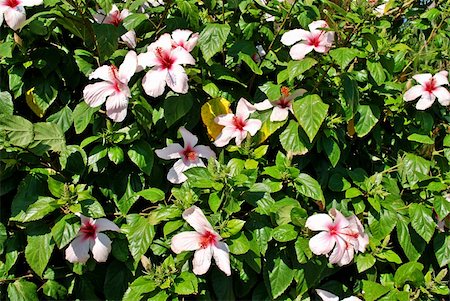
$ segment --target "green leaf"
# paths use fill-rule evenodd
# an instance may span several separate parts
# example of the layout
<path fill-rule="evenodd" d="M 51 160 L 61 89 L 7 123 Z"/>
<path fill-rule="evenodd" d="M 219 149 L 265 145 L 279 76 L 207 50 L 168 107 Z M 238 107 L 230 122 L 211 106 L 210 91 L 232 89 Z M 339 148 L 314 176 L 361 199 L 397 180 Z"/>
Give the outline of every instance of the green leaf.
<path fill-rule="evenodd" d="M 401 165 L 401 169 L 403 177 L 406 177 L 407 181 L 412 185 L 413 185 L 422 180 L 427 179 L 430 171 L 431 162 L 423 158 L 413 154 L 407 153 L 404 157 Z"/>
<path fill-rule="evenodd" d="M 94 113 L 98 111 L 100 107 L 92 108 L 90 107 L 83 101 L 76 106 L 73 112 L 73 116 L 75 131 L 78 134 L 82 133 L 87 127 L 89 124 L 91 120 Z"/>
<path fill-rule="evenodd" d="M 12 98 L 10 94 L 8 92 L 4 91 L 2 92 L 0 92 L 0 115 L 2 114 L 12 116 L 13 114 L 14 108 Z"/>
<path fill-rule="evenodd" d="M 51 123 L 44 123 L 40 122 L 34 124 L 34 142 L 29 146 L 32 150 L 32 151 L 38 155 L 42 155 L 46 152 L 50 150 L 55 152 L 59 152 L 65 149 L 66 145 L 66 142 L 64 134 L 62 130 L 58 125 Z"/>
<path fill-rule="evenodd" d="M 359 51 L 355 49 L 343 47 L 341 48 L 334 49 L 329 52 L 334 61 L 340 66 L 341 70 L 344 70 L 353 59 L 358 55 Z"/>
<path fill-rule="evenodd" d="M 301 60 L 293 60 L 289 61 L 287 68 L 289 75 L 289 80 L 292 80 L 303 74 L 306 71 L 310 69 L 315 65 L 318 64 L 316 60 L 312 58 L 307 57 Z"/>
<path fill-rule="evenodd" d="M 288 125 L 285 129 L 280 135 L 280 142 L 282 146 L 285 150 L 293 155 L 303 155 L 308 152 L 311 145 L 305 138 L 301 136 L 299 130 L 299 124 L 293 120 L 290 120 Z"/>
<path fill-rule="evenodd" d="M 364 298 L 367 301 L 374 301 L 385 294 L 390 291 L 390 288 L 384 286 L 375 282 L 363 280 L 363 284 Z"/>
<path fill-rule="evenodd" d="M 329 160 L 333 167 L 337 167 L 336 166 L 340 159 L 341 155 L 341 150 L 338 143 L 331 137 L 326 138 L 322 136 L 321 143 L 322 141 L 322 146 Z"/>
<path fill-rule="evenodd" d="M 383 66 L 382 65 L 380 62 L 376 62 L 369 60 L 367 62 L 367 67 L 370 74 L 377 84 L 378 85 L 380 86 L 381 85 L 385 82 L 386 78 L 386 77 Z"/>
<path fill-rule="evenodd" d="M 378 107 L 371 105 L 360 105 L 357 109 L 357 113 L 355 117 L 355 130 L 359 138 L 360 137 L 364 137 L 369 133 L 379 120 L 380 114 Z"/>
<path fill-rule="evenodd" d="M 154 156 L 153 151 L 150 145 L 144 140 L 141 140 L 136 142 L 132 145 L 127 153 L 132 162 L 138 166 L 145 174 L 150 175 L 153 166 Z"/>
<path fill-rule="evenodd" d="M 177 278 L 176 277 L 174 282 L 175 293 L 179 295 L 193 295 L 198 293 L 198 281 L 196 276 L 190 272 L 184 271 Z"/>
<path fill-rule="evenodd" d="M 400 244 L 405 254 L 408 258 L 411 261 L 415 261 L 419 259 L 422 254 L 423 250 L 425 247 L 425 243 L 415 246 L 412 241 L 413 237 L 410 234 L 407 223 L 403 221 L 398 221 L 396 226 L 397 232 L 397 236 Z"/>
<path fill-rule="evenodd" d="M 5 136 L 6 140 L 10 142 L 14 146 L 26 147 L 33 141 L 34 135 L 33 124 L 24 118 L 17 116 L 6 116 L 2 115 L 0 119 L 0 133 Z"/>
<path fill-rule="evenodd" d="M 228 240 L 230 253 L 237 255 L 241 255 L 246 253 L 248 252 L 250 248 L 250 244 L 247 238 L 244 233 L 245 232 L 240 232 L 238 236 L 237 235 L 234 237 Z"/>
<path fill-rule="evenodd" d="M 9 220 L 15 221 L 22 222 L 29 222 L 39 220 L 46 216 L 48 214 L 52 212 L 59 207 L 55 199 L 48 197 L 39 197 L 36 202 L 32 203 L 26 210 L 25 212 L 22 211 L 18 214 Z"/>
<path fill-rule="evenodd" d="M 123 21 L 123 26 L 128 30 L 132 30 L 136 28 L 149 19 L 149 17 L 147 14 L 139 13 L 135 13 L 128 15 Z"/>
<path fill-rule="evenodd" d="M 147 200 L 152 201 L 150 202 L 154 203 L 158 201 L 166 199 L 165 198 L 165 194 L 162 190 L 155 188 L 149 188 L 138 192 L 137 195 L 141 196 Z"/>
<path fill-rule="evenodd" d="M 153 239 L 155 232 L 153 225 L 151 225 L 148 219 L 142 217 L 138 214 L 128 214 L 127 217 L 127 225 L 125 231 L 127 238 L 129 242 L 129 248 L 132 255 L 135 261 L 138 262 L 143 254 L 147 251 Z"/>
<path fill-rule="evenodd" d="M 49 261 L 54 248 L 54 243 L 52 240 L 52 235 L 50 231 L 44 234 L 40 233 L 36 233 L 36 235 L 27 235 L 27 244 L 25 248 L 25 256 L 26 260 L 32 269 L 41 277 L 43 272 L 47 265 Z"/>
<path fill-rule="evenodd" d="M 7 233 L 6 228 L 1 222 L 0 225 L 0 255 L 3 254 L 4 246 L 4 244 L 7 239 Z"/>
<path fill-rule="evenodd" d="M 393 263 L 401 264 L 402 262 L 401 258 L 393 251 L 391 250 L 386 250 L 382 252 L 375 255 L 380 258 L 381 258 Z"/>
<path fill-rule="evenodd" d="M 214 55 L 222 50 L 225 43 L 229 34 L 231 29 L 228 24 L 220 24 L 208 23 L 201 33 L 198 40 L 198 44 L 205 60 L 205 61 L 209 61 Z"/>
<path fill-rule="evenodd" d="M 439 233 L 435 238 L 433 241 L 433 245 L 436 258 L 438 263 L 440 267 L 444 267 L 450 263 L 450 236 L 445 233 Z"/>
<path fill-rule="evenodd" d="M 318 131 L 322 123 L 326 118 L 329 105 L 323 103 L 321 99 L 318 95 L 314 94 L 315 95 L 309 95 L 300 99 L 295 101 L 293 107 L 295 116 L 302 127 L 308 136 L 311 142 L 312 142 Z"/>
<path fill-rule="evenodd" d="M 374 256 L 370 254 L 361 254 L 357 256 L 356 261 L 358 272 L 361 273 L 369 269 L 370 268 L 375 264 L 376 260 Z"/>
<path fill-rule="evenodd" d="M 286 224 L 275 227 L 273 230 L 272 235 L 275 240 L 280 242 L 284 242 L 291 241 L 296 239 L 298 235 L 298 232 L 293 225 L 289 224 Z"/>
<path fill-rule="evenodd" d="M 359 105 L 360 96 L 359 89 L 358 85 L 355 79 L 352 78 L 345 74 L 342 79 L 343 85 L 343 97 L 345 101 L 343 106 L 345 113 L 346 121 L 351 120 L 354 116 Z"/>
<path fill-rule="evenodd" d="M 55 101 L 58 94 L 57 86 L 55 85 L 51 79 L 46 79 L 45 81 L 41 81 L 35 88 L 27 92 L 27 96 L 26 99 L 29 106 L 37 116 L 42 117 L 53 102 Z"/>
<path fill-rule="evenodd" d="M 311 249 L 309 247 L 309 240 L 305 238 L 301 237 L 298 237 L 296 242 L 295 243 L 295 249 L 297 257 L 298 262 L 301 263 L 307 263 L 309 259 L 313 256 Z"/>
<path fill-rule="evenodd" d="M 23 215 L 30 205 L 37 201 L 39 197 L 46 194 L 47 186 L 47 177 L 40 174 L 31 173 L 24 178 L 21 182 L 18 188 L 18 191 L 14 198 L 12 202 L 11 209 L 11 217 L 14 218 L 18 215 Z"/>
<path fill-rule="evenodd" d="M 407 137 L 407 139 L 410 141 L 412 141 L 424 144 L 435 144 L 434 139 L 430 138 L 429 136 L 417 134 L 412 134 Z"/>
<path fill-rule="evenodd" d="M 394 276 L 394 280 L 397 287 L 400 288 L 407 282 L 410 282 L 417 286 L 423 285 L 424 281 L 424 276 L 422 272 L 423 268 L 423 264 L 416 262 L 409 262 L 400 266 L 396 271 Z"/>
<path fill-rule="evenodd" d="M 143 294 L 149 293 L 155 290 L 157 286 L 153 279 L 149 276 L 140 276 L 130 284 L 123 297 L 122 301 L 132 301 L 141 300 Z"/>
<path fill-rule="evenodd" d="M 281 258 L 275 258 L 273 261 L 273 269 L 267 271 L 269 280 L 268 284 L 268 288 L 271 294 L 273 299 L 275 299 L 281 295 L 290 285 L 294 277 L 294 271 L 285 263 L 285 259 Z"/>
<path fill-rule="evenodd" d="M 9 284 L 7 289 L 8 293 L 8 297 L 10 301 L 39 301 L 37 294 L 37 287 L 34 283 L 27 281 L 23 279 L 19 279 L 14 282 Z"/>
<path fill-rule="evenodd" d="M 416 232 L 428 243 L 431 239 L 435 231 L 436 225 L 432 217 L 432 210 L 426 207 L 422 204 L 412 203 L 414 204 L 410 204 L 409 210 L 409 214 L 411 218 L 411 225 Z"/>
<path fill-rule="evenodd" d="M 65 300 L 67 296 L 67 290 L 64 286 L 53 280 L 47 280 L 43 286 L 42 285 L 43 292 L 46 296 L 50 297 L 56 300 Z"/>
<path fill-rule="evenodd" d="M 93 23 L 92 25 L 96 38 L 96 44 L 98 55 L 99 55 L 100 63 L 102 63 L 109 59 L 112 54 L 117 50 L 118 45 L 119 33 L 118 29 L 114 25 L 108 24 L 99 24 Z"/>
<path fill-rule="evenodd" d="M 221 233 L 220 234 L 222 238 L 226 238 L 234 235 L 238 233 L 243 227 L 245 223 L 245 221 L 237 219 L 232 219 L 228 221 L 225 227 Z"/>
<path fill-rule="evenodd" d="M 303 173 L 301 173 L 295 180 L 296 187 L 299 193 L 307 197 L 309 197 L 315 200 L 319 200 L 323 202 L 325 201 L 321 187 L 317 180 L 316 180 L 307 174 Z"/>
<path fill-rule="evenodd" d="M 238 56 L 240 60 L 244 61 L 245 63 L 251 70 L 254 74 L 261 75 L 263 74 L 263 72 L 256 62 L 255 62 L 251 56 L 245 53 L 241 52 L 239 52 Z"/>
<path fill-rule="evenodd" d="M 73 118 L 72 114 L 73 114 L 72 110 L 67 106 L 66 106 L 61 109 L 61 110 L 54 114 L 48 117 L 46 121 L 56 124 L 61 127 L 62 131 L 65 132 L 70 128 L 73 123 Z"/>
<path fill-rule="evenodd" d="M 124 158 L 124 154 L 122 148 L 116 145 L 108 148 L 108 157 L 110 161 L 117 165 L 123 162 Z"/>
<path fill-rule="evenodd" d="M 105 281 L 103 287 L 104 287 L 103 291 L 107 300 L 121 300 L 124 294 L 128 287 L 128 281 L 131 275 L 131 272 L 126 264 L 116 260 L 111 263 L 107 267 Z"/>
<path fill-rule="evenodd" d="M 53 238 L 56 243 L 58 248 L 61 249 L 71 242 L 77 235 L 80 228 L 79 218 L 72 214 L 65 215 L 52 227 L 51 231 Z"/>
<path fill-rule="evenodd" d="M 192 107 L 193 103 L 193 96 L 189 93 L 187 94 L 167 97 L 164 101 L 164 115 L 166 123 L 168 128 L 170 127 L 189 112 Z"/>

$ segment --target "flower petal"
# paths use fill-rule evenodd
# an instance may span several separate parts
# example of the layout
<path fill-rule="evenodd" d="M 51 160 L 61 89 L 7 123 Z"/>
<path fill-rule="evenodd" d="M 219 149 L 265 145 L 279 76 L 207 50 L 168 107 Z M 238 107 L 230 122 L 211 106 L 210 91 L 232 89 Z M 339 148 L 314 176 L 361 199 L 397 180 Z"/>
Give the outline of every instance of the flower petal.
<path fill-rule="evenodd" d="M 108 236 L 102 233 L 98 233 L 92 246 L 91 249 L 93 256 L 94 259 L 98 262 L 106 262 L 108 258 L 109 254 L 111 250 L 111 241 Z"/>
<path fill-rule="evenodd" d="M 131 30 L 127 32 L 120 37 L 123 42 L 130 48 L 134 49 L 135 48 L 137 43 L 136 38 L 136 34 L 134 30 Z"/>
<path fill-rule="evenodd" d="M 419 100 L 416 105 L 416 109 L 421 110 L 425 110 L 432 106 L 436 98 L 433 94 L 426 92 L 424 92 L 422 96 Z"/>
<path fill-rule="evenodd" d="M 342 239 L 338 237 L 337 237 L 335 241 L 336 241 L 336 244 L 334 248 L 332 253 L 330 254 L 329 261 L 331 264 L 335 264 L 339 262 L 341 262 L 340 261 L 344 255 L 345 249 L 345 241 Z"/>
<path fill-rule="evenodd" d="M 82 236 L 78 236 L 71 242 L 65 252 L 65 259 L 72 263 L 78 262 L 79 263 L 85 263 L 89 258 L 89 240 L 85 240 Z"/>
<path fill-rule="evenodd" d="M 258 103 L 254 104 L 254 107 L 259 111 L 267 110 L 274 107 L 272 103 L 267 99 L 263 101 Z"/>
<path fill-rule="evenodd" d="M 178 254 L 184 251 L 191 251 L 196 250 L 200 248 L 200 242 L 201 236 L 202 235 L 197 232 L 193 231 L 186 231 L 188 232 L 183 232 L 176 235 L 172 237 L 171 242 L 171 248 L 174 253 Z"/>
<path fill-rule="evenodd" d="M 127 114 L 128 101 L 128 97 L 123 93 L 115 93 L 108 98 L 106 102 L 106 106 L 107 116 L 116 122 L 120 122 L 124 120 Z"/>
<path fill-rule="evenodd" d="M 175 184 L 179 184 L 184 182 L 188 179 L 187 178 L 183 173 L 183 171 L 187 169 L 187 167 L 184 163 L 182 159 L 178 159 L 180 160 L 176 161 L 172 168 L 168 171 L 167 178 L 171 183 Z"/>
<path fill-rule="evenodd" d="M 345 216 L 342 215 L 342 213 L 334 208 L 330 209 L 329 213 L 334 219 L 334 224 L 340 229 L 342 229 L 348 227 L 350 224 L 348 220 Z"/>
<path fill-rule="evenodd" d="M 289 109 L 287 108 L 281 108 L 277 106 L 273 108 L 273 110 L 270 117 L 270 121 L 274 122 L 275 121 L 283 121 L 287 119 L 289 113 Z"/>
<path fill-rule="evenodd" d="M 424 86 L 425 84 L 431 80 L 432 76 L 430 73 L 425 73 L 427 74 L 418 74 L 413 76 L 413 80 L 414 79 L 419 83 Z"/>
<path fill-rule="evenodd" d="M 169 87 L 175 92 L 183 94 L 187 93 L 189 88 L 188 83 L 188 78 L 183 67 L 179 65 L 173 65 L 171 69 L 167 72 L 166 77 L 166 82 Z"/>
<path fill-rule="evenodd" d="M 327 291 L 320 289 L 315 289 L 316 292 L 323 301 L 339 301 L 339 297 Z"/>
<path fill-rule="evenodd" d="M 327 214 L 322 213 L 318 214 L 315 214 L 309 217 L 308 218 L 306 222 L 305 227 L 306 227 L 313 231 L 328 231 L 329 227 L 333 225 L 333 221 L 331 217 Z"/>
<path fill-rule="evenodd" d="M 5 21 L 10 28 L 14 30 L 18 30 L 25 21 L 26 20 L 26 16 L 24 8 L 21 6 L 17 6 L 14 8 L 10 8 L 4 11 L 4 17 Z"/>
<path fill-rule="evenodd" d="M 321 255 L 328 254 L 333 248 L 335 246 L 336 240 L 334 236 L 330 236 L 328 232 L 324 231 L 316 235 L 311 238 L 309 242 L 309 247 L 313 253 L 317 255 Z"/>
<path fill-rule="evenodd" d="M 422 85 L 416 85 L 412 87 L 404 94 L 403 99 L 406 101 L 411 101 L 419 97 L 424 93 L 424 89 Z"/>
<path fill-rule="evenodd" d="M 184 211 L 182 215 L 184 219 L 188 222 L 189 225 L 195 229 L 198 233 L 202 234 L 207 230 L 211 232 L 211 231 L 215 233 L 211 225 L 207 219 L 206 218 L 201 209 L 196 206 L 192 206 Z"/>
<path fill-rule="evenodd" d="M 224 127 L 219 135 L 217 136 L 215 142 L 214 140 L 214 145 L 216 145 L 218 147 L 222 147 L 226 145 L 235 137 L 240 134 L 239 130 L 237 130 L 232 127 Z"/>
<path fill-rule="evenodd" d="M 253 104 L 249 103 L 246 99 L 242 98 L 239 99 L 236 110 L 236 116 L 242 118 L 243 120 L 247 119 L 250 115 L 252 113 L 256 111 L 256 109 Z"/>
<path fill-rule="evenodd" d="M 449 84 L 448 77 L 448 72 L 446 71 L 441 71 L 439 72 L 433 76 L 433 77 L 435 81 L 436 86 L 448 85 Z"/>
<path fill-rule="evenodd" d="M 152 97 L 157 97 L 163 94 L 166 84 L 166 78 L 168 73 L 166 69 L 161 69 L 157 67 L 156 67 L 151 70 L 149 70 L 143 78 L 142 81 L 142 85 L 146 94 Z"/>
<path fill-rule="evenodd" d="M 322 31 L 324 31 L 320 29 L 323 28 L 327 28 L 329 27 L 326 21 L 322 20 L 316 20 L 318 21 L 314 21 L 309 24 L 308 27 L 311 32 Z"/>
<path fill-rule="evenodd" d="M 181 158 L 180 152 L 184 149 L 180 144 L 176 143 L 172 144 L 171 144 L 164 148 L 163 149 L 155 150 L 156 155 L 162 159 L 166 160 L 177 159 Z"/>
<path fill-rule="evenodd" d="M 100 79 L 104 81 L 114 82 L 115 80 L 114 74 L 112 70 L 112 67 L 107 65 L 104 65 L 96 69 L 89 75 L 89 79 Z"/>
<path fill-rule="evenodd" d="M 262 122 L 260 120 L 256 119 L 250 119 L 246 121 L 246 125 L 243 128 L 244 130 L 249 132 L 251 136 L 254 136 L 262 126 Z"/>
<path fill-rule="evenodd" d="M 310 52 L 314 49 L 314 46 L 310 46 L 306 44 L 302 43 L 299 43 L 295 45 L 290 49 L 290 55 L 292 59 L 297 60 L 301 60 Z"/>
<path fill-rule="evenodd" d="M 187 146 L 194 147 L 198 142 L 198 138 L 189 131 L 184 128 L 185 127 L 180 127 L 179 130 L 183 139 L 185 149 Z"/>
<path fill-rule="evenodd" d="M 212 158 L 216 158 L 216 155 L 214 151 L 208 146 L 200 145 L 198 145 L 194 147 L 194 150 L 197 154 L 200 157 L 208 159 L 212 157 Z"/>
<path fill-rule="evenodd" d="M 120 232 L 120 228 L 113 222 L 105 218 L 100 218 L 95 220 L 94 219 L 93 223 L 96 227 L 96 232 L 109 231 L 113 231 Z"/>
<path fill-rule="evenodd" d="M 21 3 L 22 6 L 30 7 L 31 6 L 41 5 L 43 2 L 43 0 L 22 0 Z"/>
<path fill-rule="evenodd" d="M 195 60 L 193 56 L 185 49 L 182 47 L 178 47 L 174 49 L 173 49 L 171 53 L 171 57 L 175 59 L 174 64 L 178 65 L 182 65 L 186 64 L 193 65 L 195 64 Z"/>
<path fill-rule="evenodd" d="M 119 69 L 119 76 L 121 80 L 124 84 L 128 84 L 129 81 L 134 74 L 135 74 L 137 66 L 137 56 L 135 51 L 129 51 L 126 55 L 123 62 L 120 66 Z"/>
<path fill-rule="evenodd" d="M 195 251 L 193 261 L 192 260 L 193 266 L 193 270 L 194 274 L 198 275 L 202 275 L 206 273 L 208 270 L 211 264 L 212 254 L 212 249 L 209 245 L 207 248 L 202 248 Z"/>
<path fill-rule="evenodd" d="M 219 268 L 221 270 L 228 276 L 232 275 L 231 274 L 231 271 L 229 253 L 229 249 L 226 243 L 222 242 L 218 241 L 215 246 L 212 246 L 213 254 L 214 259 L 216 264 Z"/>
<path fill-rule="evenodd" d="M 215 116 L 214 122 L 220 125 L 227 126 L 234 126 L 233 120 L 234 120 L 235 115 L 233 114 L 222 114 L 216 117 Z"/>
<path fill-rule="evenodd" d="M 350 297 L 345 298 L 340 301 L 362 301 L 362 300 L 354 296 L 350 296 Z"/>
<path fill-rule="evenodd" d="M 433 94 L 437 97 L 438 100 L 441 105 L 446 106 L 450 105 L 450 94 L 448 90 L 446 88 L 442 87 L 438 87 L 433 90 Z"/>
<path fill-rule="evenodd" d="M 137 72 L 141 71 L 147 67 L 153 67 L 159 65 L 159 61 L 154 52 L 152 51 L 147 51 L 149 52 L 141 53 L 137 56 L 138 64 L 136 72 L 137 70 Z"/>
<path fill-rule="evenodd" d="M 285 32 L 282 36 L 281 39 L 281 43 L 287 46 L 290 46 L 296 43 L 301 40 L 306 40 L 310 34 L 308 31 L 301 29 L 296 29 Z"/>

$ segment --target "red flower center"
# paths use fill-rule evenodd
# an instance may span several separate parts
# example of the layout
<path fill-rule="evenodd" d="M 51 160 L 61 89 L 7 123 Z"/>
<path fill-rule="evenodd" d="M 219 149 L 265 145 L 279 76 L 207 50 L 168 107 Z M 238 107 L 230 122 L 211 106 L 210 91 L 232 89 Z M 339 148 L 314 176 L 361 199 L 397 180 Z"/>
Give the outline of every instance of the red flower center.
<path fill-rule="evenodd" d="M 171 68 L 175 61 L 175 59 L 171 57 L 170 52 L 170 51 L 163 50 L 161 47 L 157 47 L 156 50 L 156 54 L 159 60 L 159 62 L 163 69 L 171 69 Z"/>
<path fill-rule="evenodd" d="M 241 131 L 243 130 L 243 129 L 246 125 L 246 121 L 241 118 L 237 116 L 234 116 L 233 119 L 233 123 L 236 129 L 237 129 Z"/>
<path fill-rule="evenodd" d="M 333 224 L 334 225 L 331 225 L 327 228 L 329 228 L 329 232 L 331 236 L 334 236 L 338 234 L 338 230 L 337 227 L 338 229 L 337 225 Z"/>
<path fill-rule="evenodd" d="M 189 160 L 187 161 L 193 162 L 197 160 L 198 156 L 194 149 L 189 145 L 182 151 L 181 155 L 184 157 L 184 160 Z"/>
<path fill-rule="evenodd" d="M 320 35 L 314 35 L 308 39 L 308 45 L 311 46 L 318 47 L 320 44 Z"/>
<path fill-rule="evenodd" d="M 19 0 L 6 0 L 5 3 L 5 5 L 10 7 L 13 8 L 14 8 L 20 5 L 20 4 Z"/>
<path fill-rule="evenodd" d="M 90 222 L 86 223 L 81 225 L 80 231 L 83 233 L 83 238 L 86 239 L 91 239 L 89 238 L 95 239 L 96 237 L 96 226 Z"/>
<path fill-rule="evenodd" d="M 116 66 L 112 65 L 111 66 L 111 72 L 113 73 L 114 81 L 114 88 L 116 92 L 120 92 L 122 91 L 121 87 L 121 83 L 119 79 L 118 68 Z"/>
<path fill-rule="evenodd" d="M 205 231 L 205 233 L 203 233 L 200 239 L 200 247 L 204 249 L 208 247 L 208 246 L 215 245 L 217 241 L 217 235 L 209 231 Z"/>
<path fill-rule="evenodd" d="M 435 90 L 436 86 L 435 80 L 432 78 L 431 80 L 425 83 L 424 90 L 430 93 L 431 93 Z"/>
<path fill-rule="evenodd" d="M 292 107 L 291 106 L 291 101 L 283 97 L 281 98 L 280 98 L 278 102 L 277 103 L 277 104 L 279 107 L 284 109 Z"/>
<path fill-rule="evenodd" d="M 116 11 L 112 13 L 111 18 L 110 24 L 114 25 L 114 26 L 118 27 L 123 20 L 120 15 L 120 12 L 118 11 Z"/>

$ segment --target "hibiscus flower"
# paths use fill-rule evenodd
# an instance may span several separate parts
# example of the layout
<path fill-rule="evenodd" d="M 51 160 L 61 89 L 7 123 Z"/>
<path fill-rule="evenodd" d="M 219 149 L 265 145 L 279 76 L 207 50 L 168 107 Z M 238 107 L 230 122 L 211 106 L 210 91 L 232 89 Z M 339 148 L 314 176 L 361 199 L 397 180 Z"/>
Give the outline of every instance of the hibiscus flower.
<path fill-rule="evenodd" d="M 193 33 L 189 30 L 184 30 L 178 29 L 174 31 L 173 31 L 171 35 L 172 39 L 172 46 L 173 48 L 180 47 L 184 48 L 186 51 L 190 52 L 193 50 L 197 43 L 199 37 L 199 33 Z"/>
<path fill-rule="evenodd" d="M 166 33 L 161 36 L 157 41 L 149 45 L 146 53 L 143 53 L 138 56 L 139 69 L 143 69 L 146 67 L 151 67 L 142 80 L 142 84 L 145 92 L 150 96 L 157 97 L 163 94 L 166 84 L 175 92 L 185 94 L 188 90 L 188 78 L 182 65 L 187 64 L 194 65 L 195 61 L 191 54 L 182 47 L 173 48 L 170 34 Z"/>
<path fill-rule="evenodd" d="M 87 85 L 83 91 L 84 99 L 87 104 L 91 107 L 96 107 L 102 105 L 106 101 L 106 108 L 108 117 L 117 122 L 123 121 L 127 113 L 128 100 L 131 96 L 130 90 L 128 86 L 129 81 L 136 71 L 137 63 L 137 57 L 135 51 L 129 51 L 119 68 L 113 65 L 109 66 L 105 65 L 98 68 L 89 76 L 89 79 L 101 79 L 102 81 L 92 84 Z"/>
<path fill-rule="evenodd" d="M 178 254 L 184 251 L 195 251 L 193 261 L 193 272 L 197 275 L 202 275 L 206 273 L 211 265 L 211 259 L 214 258 L 216 264 L 227 276 L 231 275 L 230 261 L 229 256 L 229 249 L 226 243 L 221 242 L 221 237 L 215 232 L 203 213 L 198 207 L 192 206 L 184 211 L 182 216 L 195 231 L 190 231 L 179 233 L 172 237 L 171 244 L 171 248 L 174 253 Z"/>
<path fill-rule="evenodd" d="M 236 114 L 223 114 L 216 117 L 214 121 L 224 127 L 219 135 L 216 139 L 214 143 L 217 147 L 222 147 L 226 145 L 234 138 L 238 147 L 247 136 L 247 132 L 252 136 L 254 136 L 261 127 L 263 122 L 257 119 L 249 119 L 250 114 L 256 110 L 255 107 L 242 97 L 237 104 Z"/>
<path fill-rule="evenodd" d="M 178 184 L 187 180 L 187 177 L 182 173 L 187 169 L 198 166 L 201 167 L 205 167 L 204 163 L 200 158 L 208 159 L 217 157 L 210 147 L 202 145 L 197 145 L 198 141 L 198 138 L 183 127 L 181 126 L 179 130 L 182 136 L 184 143 L 184 147 L 177 143 L 173 143 L 162 149 L 156 150 L 155 152 L 157 156 L 165 160 L 178 159 L 168 173 L 167 178 L 171 183 Z"/>
<path fill-rule="evenodd" d="M 405 93 L 403 99 L 406 101 L 410 101 L 414 100 L 419 97 L 420 97 L 419 101 L 417 102 L 416 107 L 419 110 L 424 110 L 432 106 L 437 97 L 440 104 L 444 106 L 450 105 L 450 94 L 448 90 L 441 86 L 449 84 L 447 71 L 441 71 L 433 76 L 429 73 L 423 74 L 419 74 L 412 76 L 419 84 L 412 87 Z"/>
<path fill-rule="evenodd" d="M 287 119 L 289 112 L 294 114 L 292 106 L 293 100 L 307 92 L 307 91 L 303 89 L 299 89 L 295 91 L 291 94 L 287 87 L 281 87 L 281 97 L 277 100 L 272 102 L 267 99 L 262 102 L 258 103 L 254 105 L 256 109 L 261 111 L 266 110 L 273 108 L 270 118 L 270 121 L 274 122 L 275 121 L 283 121 Z"/>
<path fill-rule="evenodd" d="M 329 27 L 326 21 L 322 20 L 317 20 L 308 25 L 310 32 L 302 29 L 296 29 L 288 31 L 281 36 L 281 42 L 285 45 L 289 46 L 294 45 L 290 50 L 290 54 L 293 60 L 300 60 L 304 58 L 307 54 L 313 50 L 320 53 L 324 53 L 328 52 L 331 47 L 334 40 L 334 32 L 322 30 L 319 28 L 327 28 Z"/>
<path fill-rule="evenodd" d="M 309 217 L 306 222 L 305 226 L 314 231 L 323 231 L 310 239 L 309 246 L 312 252 L 317 255 L 325 255 L 329 256 L 329 262 L 340 266 L 348 264 L 352 261 L 355 252 L 364 252 L 369 240 L 363 229 L 362 225 L 355 215 L 346 219 L 337 209 L 331 209 L 329 214 L 316 214 Z"/>
<path fill-rule="evenodd" d="M 324 301 L 338 301 L 340 300 L 339 297 L 327 291 L 320 289 L 316 289 L 316 292 L 320 298 Z M 354 296 L 353 296 L 342 299 L 341 301 L 360 301 L 362 300 Z"/>
<path fill-rule="evenodd" d="M 104 218 L 100 218 L 95 220 L 91 218 L 83 216 L 82 214 L 77 213 L 76 215 L 80 217 L 81 221 L 81 227 L 75 239 L 71 242 L 66 250 L 65 255 L 66 260 L 73 263 L 77 262 L 84 263 L 90 258 L 89 251 L 91 251 L 94 259 L 98 262 L 106 262 L 106 261 L 111 250 L 111 241 L 107 235 L 99 232 L 108 231 L 114 231 L 119 232 L 120 230 L 116 224 Z"/>
<path fill-rule="evenodd" d="M 93 16 L 96 22 L 102 24 L 109 24 L 113 25 L 117 27 L 121 24 L 126 17 L 130 15 L 130 13 L 127 9 L 119 10 L 114 3 L 110 12 L 106 15 L 101 11 Z M 134 30 L 131 30 L 121 36 L 121 40 L 129 47 L 134 49 L 136 46 L 136 34 Z"/>
<path fill-rule="evenodd" d="M 26 19 L 26 15 L 24 7 L 27 7 L 39 5 L 43 3 L 43 0 L 0 0 L 0 26 L 5 18 L 6 23 L 11 29 L 16 30 L 20 28 Z"/>

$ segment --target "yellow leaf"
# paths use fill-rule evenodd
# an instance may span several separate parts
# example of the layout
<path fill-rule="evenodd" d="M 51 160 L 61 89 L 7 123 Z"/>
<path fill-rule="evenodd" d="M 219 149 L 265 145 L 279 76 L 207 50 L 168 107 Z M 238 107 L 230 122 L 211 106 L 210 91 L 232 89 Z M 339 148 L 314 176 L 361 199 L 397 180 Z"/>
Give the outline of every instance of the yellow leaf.
<path fill-rule="evenodd" d="M 230 103 L 228 100 L 218 97 L 220 98 L 215 98 L 210 100 L 202 106 L 201 110 L 201 114 L 202 120 L 206 127 L 209 135 L 214 140 L 221 132 L 224 127 L 214 122 L 214 118 L 220 115 L 225 114 L 231 113 L 230 107 Z"/>
<path fill-rule="evenodd" d="M 34 90 L 35 88 L 33 87 L 26 92 L 26 102 L 30 108 L 37 116 L 41 118 L 43 117 L 45 112 L 41 110 L 37 104 L 36 105 L 34 94 Z"/>

